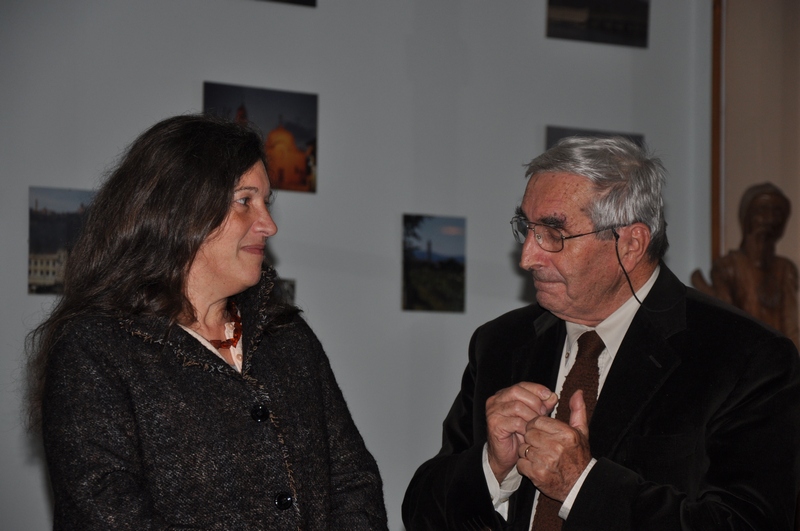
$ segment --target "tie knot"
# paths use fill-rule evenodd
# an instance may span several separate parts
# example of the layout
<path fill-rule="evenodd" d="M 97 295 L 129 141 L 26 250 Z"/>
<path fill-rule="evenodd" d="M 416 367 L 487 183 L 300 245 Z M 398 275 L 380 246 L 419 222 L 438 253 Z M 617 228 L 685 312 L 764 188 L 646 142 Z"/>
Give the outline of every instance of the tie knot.
<path fill-rule="evenodd" d="M 595 330 L 591 330 L 582 334 L 578 339 L 578 349 L 577 358 L 589 357 L 596 360 L 604 349 L 605 345 Z"/>

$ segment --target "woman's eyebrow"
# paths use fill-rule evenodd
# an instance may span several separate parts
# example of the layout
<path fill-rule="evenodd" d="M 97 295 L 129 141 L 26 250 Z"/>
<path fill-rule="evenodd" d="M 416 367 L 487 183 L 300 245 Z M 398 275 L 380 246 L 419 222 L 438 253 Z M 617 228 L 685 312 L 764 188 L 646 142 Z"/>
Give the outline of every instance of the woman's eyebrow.
<path fill-rule="evenodd" d="M 259 189 L 258 187 L 248 186 L 244 186 L 242 187 L 234 189 L 234 193 L 243 191 L 247 191 L 255 193 L 259 193 Z"/>

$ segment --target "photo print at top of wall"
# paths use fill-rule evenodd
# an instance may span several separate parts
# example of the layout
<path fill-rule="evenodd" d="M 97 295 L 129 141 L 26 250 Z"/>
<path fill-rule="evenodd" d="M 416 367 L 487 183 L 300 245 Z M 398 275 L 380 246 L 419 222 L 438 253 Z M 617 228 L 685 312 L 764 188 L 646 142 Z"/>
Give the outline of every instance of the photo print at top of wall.
<path fill-rule="evenodd" d="M 609 138 L 609 137 L 618 136 L 624 137 L 642 147 L 644 146 L 644 135 L 635 133 L 614 132 L 555 126 L 546 126 L 546 149 L 553 147 L 560 139 L 571 136 Z"/>
<path fill-rule="evenodd" d="M 403 219 L 403 259 L 402 310 L 454 312 L 465 312 L 465 239 L 466 219 L 459 217 L 446 217 L 412 214 L 404 214 Z"/>
<path fill-rule="evenodd" d="M 547 37 L 587 41 L 599 43 L 614 44 L 646 48 L 648 44 L 649 0 L 548 0 L 547 17 Z"/>
<path fill-rule="evenodd" d="M 87 210 L 94 195 L 94 191 L 39 187 L 29 187 L 29 247 L 28 270 L 28 294 L 59 294 L 63 292 L 64 272 L 66 260 L 86 218 Z"/>
<path fill-rule="evenodd" d="M 266 0 L 268 1 L 278 3 L 285 3 L 305 6 L 316 7 L 318 1 L 314 0 Z"/>
<path fill-rule="evenodd" d="M 209 82 L 204 82 L 203 111 L 229 119 L 254 123 L 264 136 L 271 186 L 275 189 L 314 193 L 317 187 L 317 132 L 318 96 L 313 94 L 247 87 Z"/>

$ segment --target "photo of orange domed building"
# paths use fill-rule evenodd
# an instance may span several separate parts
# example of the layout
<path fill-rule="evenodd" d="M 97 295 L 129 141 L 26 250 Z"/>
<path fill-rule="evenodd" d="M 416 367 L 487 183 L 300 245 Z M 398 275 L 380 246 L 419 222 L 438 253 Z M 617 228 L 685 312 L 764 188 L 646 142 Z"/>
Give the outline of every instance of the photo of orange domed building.
<path fill-rule="evenodd" d="M 260 129 L 264 137 L 271 186 L 276 189 L 316 193 L 317 177 L 317 127 L 318 95 L 206 82 L 204 86 L 204 110 L 237 121 L 253 123 Z"/>

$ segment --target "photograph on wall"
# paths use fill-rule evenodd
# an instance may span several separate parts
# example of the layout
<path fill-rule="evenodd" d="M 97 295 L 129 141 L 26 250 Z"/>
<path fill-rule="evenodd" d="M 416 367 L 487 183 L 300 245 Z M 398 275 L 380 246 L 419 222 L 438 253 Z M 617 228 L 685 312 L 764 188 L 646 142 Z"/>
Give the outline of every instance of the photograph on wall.
<path fill-rule="evenodd" d="M 644 135 L 635 133 L 618 132 L 584 129 L 568 127 L 552 126 L 546 126 L 546 149 L 553 147 L 560 139 L 572 136 L 602 138 L 607 138 L 615 136 L 620 136 L 628 139 L 642 147 L 644 146 Z"/>
<path fill-rule="evenodd" d="M 268 1 L 278 3 L 283 3 L 306 6 L 316 7 L 318 1 L 314 0 L 266 0 Z"/>
<path fill-rule="evenodd" d="M 204 82 L 203 111 L 228 119 L 255 124 L 264 136 L 272 189 L 314 193 L 317 186 L 317 133 L 318 95 L 312 94 L 249 87 L 209 82 Z"/>
<path fill-rule="evenodd" d="M 547 37 L 640 47 L 648 47 L 649 0 L 548 0 L 547 17 Z"/>
<path fill-rule="evenodd" d="M 63 292 L 64 269 L 67 258 L 85 220 L 88 207 L 94 195 L 94 191 L 40 187 L 29 187 L 29 248 L 28 293 L 35 294 L 59 294 Z"/>
<path fill-rule="evenodd" d="M 465 218 L 410 214 L 404 214 L 403 219 L 403 265 L 402 310 L 457 312 L 465 312 L 465 234 L 466 222 Z"/>

